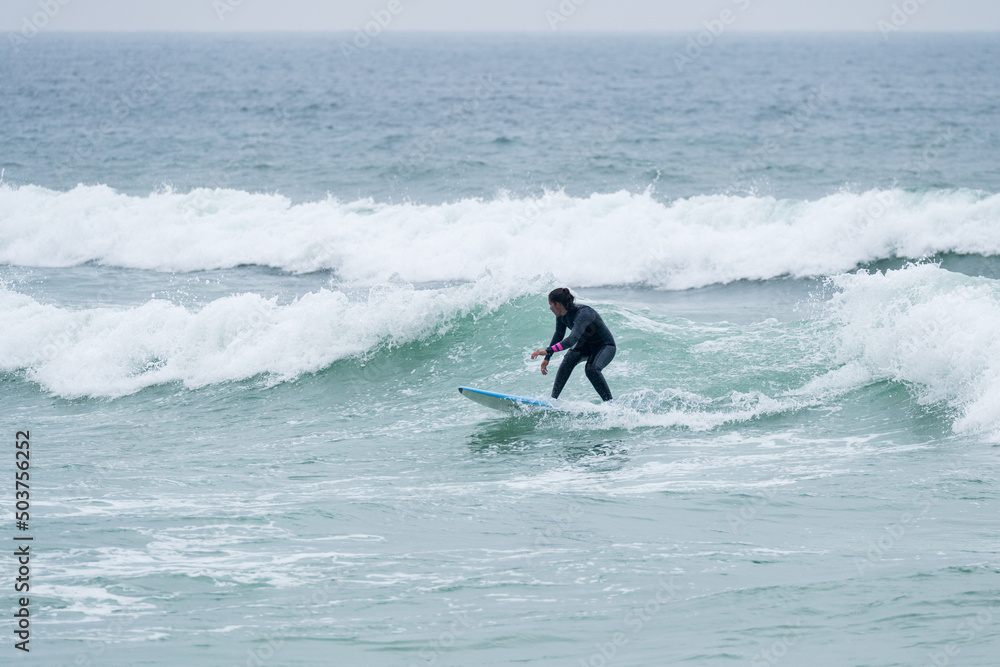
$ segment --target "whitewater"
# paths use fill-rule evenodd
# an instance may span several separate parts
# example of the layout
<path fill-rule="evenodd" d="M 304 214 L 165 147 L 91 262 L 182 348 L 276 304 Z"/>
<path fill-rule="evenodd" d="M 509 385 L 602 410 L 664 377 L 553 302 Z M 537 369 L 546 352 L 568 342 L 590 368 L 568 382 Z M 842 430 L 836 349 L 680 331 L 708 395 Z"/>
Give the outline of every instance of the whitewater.
<path fill-rule="evenodd" d="M 942 253 L 994 255 L 1000 251 L 1000 196 L 974 191 L 913 192 L 890 190 L 832 194 L 815 201 L 780 200 L 773 197 L 712 195 L 661 202 L 650 191 L 634 194 L 626 191 L 575 198 L 558 191 L 535 198 L 466 199 L 443 205 L 375 203 L 372 199 L 344 202 L 334 199 L 295 204 L 284 196 L 199 188 L 182 195 L 169 190 L 141 197 L 128 196 L 104 186 L 78 186 L 67 192 L 30 187 L 0 187 L 0 260 L 12 265 L 64 267 L 88 263 L 169 272 L 186 272 L 258 265 L 294 272 L 332 271 L 347 284 L 373 284 L 397 275 L 410 282 L 473 281 L 486 270 L 533 276 L 541 266 L 566 283 L 582 287 L 624 285 L 679 289 L 788 276 L 799 278 L 829 275 L 882 259 L 898 257 L 918 259 Z M 541 238 L 559 238 L 557 253 L 536 240 Z"/>

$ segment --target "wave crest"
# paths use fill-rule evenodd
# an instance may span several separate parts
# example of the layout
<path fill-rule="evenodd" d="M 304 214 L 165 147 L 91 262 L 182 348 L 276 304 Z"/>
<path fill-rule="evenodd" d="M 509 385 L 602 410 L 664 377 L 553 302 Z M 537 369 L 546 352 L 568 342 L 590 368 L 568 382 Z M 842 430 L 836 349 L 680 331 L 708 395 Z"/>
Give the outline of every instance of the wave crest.
<path fill-rule="evenodd" d="M 468 199 L 440 205 L 392 204 L 363 200 L 348 203 L 333 199 L 297 204 L 280 195 L 202 188 L 183 194 L 168 190 L 141 197 L 125 195 L 105 186 L 80 186 L 68 192 L 0 185 L 0 262 L 34 266 L 69 266 L 92 262 L 121 267 L 167 271 L 208 270 L 253 264 L 295 272 L 333 270 L 345 283 L 371 285 L 383 282 L 395 273 L 410 282 L 472 281 L 489 270 L 524 276 L 551 273 L 560 282 L 577 286 L 642 285 L 665 289 L 683 289 L 733 281 L 833 275 L 879 259 L 902 257 L 917 259 L 939 253 L 1000 254 L 1000 197 L 966 190 L 913 193 L 895 190 L 834 194 L 815 201 L 711 195 L 660 203 L 651 193 L 620 192 L 575 198 L 557 191 L 535 198 Z"/>
<path fill-rule="evenodd" d="M 20 372 L 52 393 L 65 398 L 125 396 L 155 385 L 178 382 L 189 388 L 265 376 L 275 383 L 320 370 L 341 359 L 366 356 L 383 349 L 442 334 L 466 316 L 489 313 L 522 294 L 541 291 L 540 283 L 486 276 L 475 283 L 423 291 L 398 281 L 371 288 L 364 297 L 350 298 L 345 293 L 323 289 L 302 296 L 286 304 L 251 293 L 220 298 L 199 309 L 155 299 L 133 308 L 96 308 L 73 310 L 43 304 L 7 288 L 0 288 L 0 311 L 6 315 L 0 323 L 0 371 Z"/>
<path fill-rule="evenodd" d="M 838 349 L 842 361 L 861 364 L 877 380 L 889 380 L 907 383 L 915 389 L 918 399 L 925 404 L 944 403 L 956 411 L 954 430 L 959 433 L 981 432 L 1000 439 L 1000 339 L 995 331 L 1000 318 L 1000 283 L 992 279 L 971 277 L 947 271 L 934 264 L 923 264 L 872 274 L 864 272 L 839 276 L 830 280 L 838 290 L 830 302 L 831 315 L 838 326 Z"/>

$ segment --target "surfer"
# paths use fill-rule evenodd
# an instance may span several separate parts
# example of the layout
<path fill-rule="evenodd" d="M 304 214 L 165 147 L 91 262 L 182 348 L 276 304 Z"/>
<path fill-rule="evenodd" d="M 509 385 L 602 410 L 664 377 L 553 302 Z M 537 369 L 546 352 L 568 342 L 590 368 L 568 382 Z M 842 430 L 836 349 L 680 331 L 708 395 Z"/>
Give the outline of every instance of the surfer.
<path fill-rule="evenodd" d="M 548 294 L 550 309 L 556 317 L 556 330 L 549 347 L 534 351 L 530 358 L 546 355 L 540 367 L 542 374 L 547 376 L 547 367 L 553 353 L 568 350 L 558 369 L 552 392 L 552 398 L 557 398 L 576 365 L 586 358 L 585 373 L 602 400 L 608 401 L 613 398 L 602 371 L 615 356 L 616 350 L 614 338 L 598 313 L 588 306 L 575 304 L 575 298 L 567 288 L 557 288 Z M 564 339 L 566 329 L 570 329 L 570 335 Z"/>

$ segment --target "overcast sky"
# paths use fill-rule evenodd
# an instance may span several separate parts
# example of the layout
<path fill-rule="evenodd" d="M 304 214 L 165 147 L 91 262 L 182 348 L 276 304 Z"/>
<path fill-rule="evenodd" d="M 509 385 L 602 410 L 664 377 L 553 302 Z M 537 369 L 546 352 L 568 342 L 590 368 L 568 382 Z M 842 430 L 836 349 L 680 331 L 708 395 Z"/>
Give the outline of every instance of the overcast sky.
<path fill-rule="evenodd" d="M 690 31 L 703 29 L 705 22 L 725 18 L 731 30 L 846 30 L 879 31 L 879 21 L 893 23 L 903 31 L 1000 31 L 1000 0 L 350 0 L 1 0 L 0 31 L 22 31 L 28 22 L 45 31 L 116 31 L 183 30 L 206 31 L 285 30 L 332 31 L 359 28 L 381 16 L 387 30 L 477 30 L 540 31 L 547 32 L 607 30 L 624 31 Z"/>

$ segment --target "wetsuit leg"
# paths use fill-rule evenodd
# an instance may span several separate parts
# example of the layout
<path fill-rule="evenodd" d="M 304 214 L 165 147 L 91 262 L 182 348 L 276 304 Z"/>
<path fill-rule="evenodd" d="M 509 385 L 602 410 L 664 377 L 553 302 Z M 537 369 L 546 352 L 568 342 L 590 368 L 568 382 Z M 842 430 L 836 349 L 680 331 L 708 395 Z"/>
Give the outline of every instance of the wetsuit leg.
<path fill-rule="evenodd" d="M 557 373 L 552 392 L 552 398 L 558 398 L 575 366 L 582 360 L 583 356 L 577 349 L 569 349 L 566 353 L 561 362 Z"/>
<path fill-rule="evenodd" d="M 612 399 L 612 394 L 602 373 L 603 368 L 614 358 L 617 348 L 613 345 L 606 345 L 590 355 L 585 367 L 586 375 L 597 392 L 604 401 L 608 401 Z"/>

